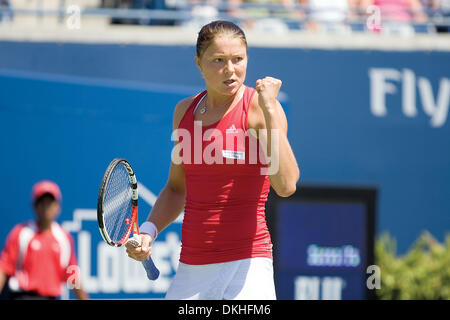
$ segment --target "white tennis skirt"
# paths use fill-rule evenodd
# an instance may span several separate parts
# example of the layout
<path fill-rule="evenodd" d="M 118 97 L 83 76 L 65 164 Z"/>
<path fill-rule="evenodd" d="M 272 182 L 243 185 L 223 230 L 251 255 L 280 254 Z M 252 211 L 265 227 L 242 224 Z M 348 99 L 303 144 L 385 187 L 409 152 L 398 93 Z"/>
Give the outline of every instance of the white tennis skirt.
<path fill-rule="evenodd" d="M 189 265 L 180 262 L 176 273 L 166 295 L 166 299 L 173 300 L 189 299 L 194 300 L 275 300 L 276 296 L 274 283 L 273 266 L 273 261 L 269 258 L 256 257 L 252 258 L 221 263 L 202 265 Z"/>

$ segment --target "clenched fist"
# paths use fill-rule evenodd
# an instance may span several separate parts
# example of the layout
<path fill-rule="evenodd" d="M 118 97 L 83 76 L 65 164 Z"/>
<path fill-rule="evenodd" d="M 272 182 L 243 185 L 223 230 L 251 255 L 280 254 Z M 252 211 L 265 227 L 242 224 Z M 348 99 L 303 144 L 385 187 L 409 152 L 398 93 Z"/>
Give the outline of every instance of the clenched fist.
<path fill-rule="evenodd" d="M 278 94 L 282 84 L 281 80 L 271 77 L 264 77 L 266 78 L 256 80 L 256 89 L 258 93 L 258 100 L 260 107 L 266 109 L 270 106 L 276 103 Z"/>

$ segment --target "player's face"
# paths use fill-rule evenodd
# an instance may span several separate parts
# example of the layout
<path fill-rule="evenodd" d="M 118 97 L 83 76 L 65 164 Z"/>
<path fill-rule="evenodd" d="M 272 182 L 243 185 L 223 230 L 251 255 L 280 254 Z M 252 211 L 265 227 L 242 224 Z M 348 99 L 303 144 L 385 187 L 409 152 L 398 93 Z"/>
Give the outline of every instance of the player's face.
<path fill-rule="evenodd" d="M 207 89 L 210 89 L 224 95 L 235 95 L 245 80 L 247 64 L 247 53 L 246 47 L 242 40 L 238 37 L 230 35 L 222 35 L 216 37 L 209 45 L 200 58 L 196 57 L 197 64 L 201 71 L 206 84 Z"/>
<path fill-rule="evenodd" d="M 54 198 L 46 196 L 45 196 L 36 204 L 35 209 L 36 214 L 39 221 L 45 224 L 47 224 L 55 220 L 58 216 L 60 212 L 60 206 L 59 202 L 54 199 Z"/>

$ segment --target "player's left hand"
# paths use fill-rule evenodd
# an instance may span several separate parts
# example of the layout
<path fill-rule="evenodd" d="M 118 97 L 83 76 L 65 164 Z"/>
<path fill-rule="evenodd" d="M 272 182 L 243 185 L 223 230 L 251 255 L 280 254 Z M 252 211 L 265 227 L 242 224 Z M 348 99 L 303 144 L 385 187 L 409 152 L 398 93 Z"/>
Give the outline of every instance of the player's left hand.
<path fill-rule="evenodd" d="M 256 89 L 258 93 L 258 101 L 261 108 L 266 109 L 269 107 L 274 105 L 277 101 L 277 97 L 282 84 L 281 80 L 271 77 L 264 77 L 266 78 L 256 80 Z"/>

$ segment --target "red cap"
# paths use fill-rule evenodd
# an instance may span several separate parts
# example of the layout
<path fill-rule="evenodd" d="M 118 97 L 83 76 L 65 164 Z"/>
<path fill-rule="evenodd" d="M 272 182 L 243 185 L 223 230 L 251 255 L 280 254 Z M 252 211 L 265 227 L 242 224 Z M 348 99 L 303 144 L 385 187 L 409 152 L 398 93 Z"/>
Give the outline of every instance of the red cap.
<path fill-rule="evenodd" d="M 55 199 L 59 202 L 61 201 L 62 197 L 61 191 L 60 190 L 57 184 L 51 181 L 47 180 L 43 180 L 35 184 L 32 189 L 32 201 L 35 202 L 38 198 L 47 193 L 53 195 Z"/>

